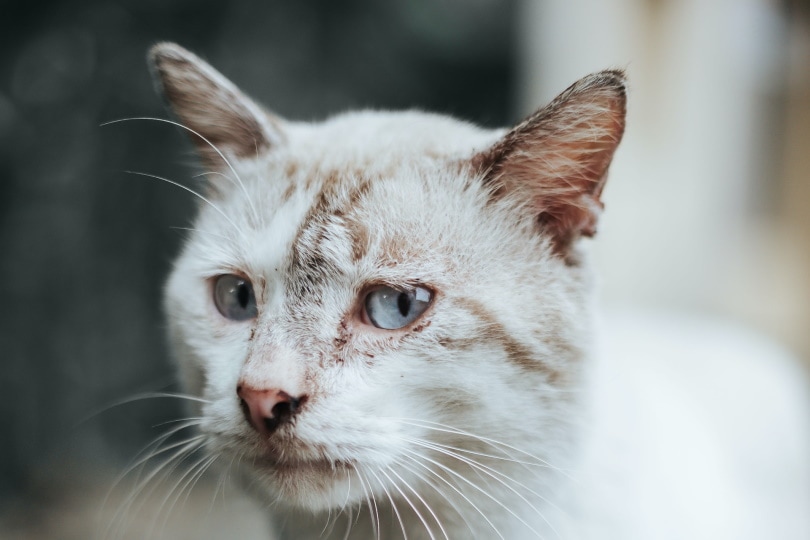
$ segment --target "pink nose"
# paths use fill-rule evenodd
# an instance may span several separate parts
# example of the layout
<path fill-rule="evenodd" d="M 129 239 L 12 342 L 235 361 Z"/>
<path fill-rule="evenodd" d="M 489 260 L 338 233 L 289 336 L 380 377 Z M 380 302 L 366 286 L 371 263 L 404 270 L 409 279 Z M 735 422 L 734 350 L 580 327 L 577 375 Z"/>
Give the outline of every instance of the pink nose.
<path fill-rule="evenodd" d="M 257 389 L 240 384 L 237 388 L 237 394 L 240 399 L 240 405 L 248 423 L 261 434 L 268 435 L 274 432 L 279 426 L 290 421 L 306 400 L 307 396 L 293 397 L 283 390 L 275 389 Z"/>

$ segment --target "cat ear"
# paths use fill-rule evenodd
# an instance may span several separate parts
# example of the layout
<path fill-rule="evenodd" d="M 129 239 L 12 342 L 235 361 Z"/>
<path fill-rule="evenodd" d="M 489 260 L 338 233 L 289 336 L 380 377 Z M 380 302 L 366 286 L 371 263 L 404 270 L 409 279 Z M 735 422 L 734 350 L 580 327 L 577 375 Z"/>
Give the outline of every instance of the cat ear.
<path fill-rule="evenodd" d="M 600 196 L 606 180 L 607 170 L 625 127 L 626 98 L 625 77 L 621 71 L 604 71 L 583 78 L 567 89 L 549 104 L 512 129 L 491 148 L 475 156 L 473 163 L 489 185 L 494 197 L 508 197 L 531 209 L 544 232 L 551 235 L 556 250 L 564 255 L 573 241 L 581 235 L 590 236 L 595 234 L 598 215 L 603 207 Z"/>
<path fill-rule="evenodd" d="M 222 168 L 224 164 L 220 151 L 226 159 L 253 157 L 285 139 L 281 127 L 281 120 L 269 114 L 244 94 L 232 83 L 207 63 L 192 53 L 173 43 L 159 43 L 150 50 L 149 61 L 157 86 L 182 124 L 190 130 L 190 136 L 206 165 L 213 168 Z"/>

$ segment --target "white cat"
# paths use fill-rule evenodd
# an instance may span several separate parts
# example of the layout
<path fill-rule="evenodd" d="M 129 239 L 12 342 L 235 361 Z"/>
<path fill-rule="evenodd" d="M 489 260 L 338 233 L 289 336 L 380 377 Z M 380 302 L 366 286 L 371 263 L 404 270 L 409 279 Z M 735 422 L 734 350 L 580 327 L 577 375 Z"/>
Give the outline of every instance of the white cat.
<path fill-rule="evenodd" d="M 621 439 L 625 423 L 609 420 L 639 409 L 621 405 L 625 393 L 600 381 L 616 379 L 610 368 L 591 359 L 593 316 L 589 267 L 579 239 L 595 234 L 607 170 L 624 130 L 626 85 L 621 71 L 603 71 L 580 80 L 548 105 L 511 130 L 486 130 L 446 117 L 416 112 L 352 112 L 316 124 L 287 121 L 263 110 L 205 62 L 175 44 L 160 44 L 151 51 L 152 66 L 171 108 L 192 137 L 209 172 L 203 205 L 165 291 L 171 338 L 186 389 L 199 397 L 206 451 L 238 470 L 248 489 L 266 502 L 280 538 L 427 539 L 503 538 L 737 538 L 733 510 L 681 512 L 678 505 L 691 503 L 662 483 L 682 469 L 675 461 L 662 465 L 672 473 L 638 484 L 644 437 Z M 675 433 L 675 440 L 699 435 Z M 591 420 L 590 406 L 602 413 Z"/>

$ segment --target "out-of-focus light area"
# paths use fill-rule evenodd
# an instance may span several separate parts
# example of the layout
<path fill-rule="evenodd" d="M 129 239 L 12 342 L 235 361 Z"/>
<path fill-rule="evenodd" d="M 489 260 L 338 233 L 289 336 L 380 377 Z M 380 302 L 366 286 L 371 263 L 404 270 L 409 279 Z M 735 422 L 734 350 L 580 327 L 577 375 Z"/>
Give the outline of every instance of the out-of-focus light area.
<path fill-rule="evenodd" d="M 810 354 L 810 198 L 810 44 L 806 3 L 759 0 L 695 0 L 679 1 L 611 0 L 604 2 L 521 2 L 520 29 L 523 41 L 517 90 L 523 111 L 551 97 L 563 85 L 584 73 L 612 66 L 626 69 L 630 82 L 628 129 L 612 169 L 597 249 L 601 266 L 603 298 L 608 305 L 636 305 L 727 317 L 765 333 L 807 358 Z"/>
<path fill-rule="evenodd" d="M 810 6 L 807 2 L 754 0 L 508 0 L 301 1 L 123 0 L 108 2 L 56 0 L 2 8 L 0 40 L 0 528 L 1 538 L 164 537 L 220 538 L 240 535 L 220 525 L 240 514 L 245 538 L 259 537 L 264 525 L 249 502 L 213 479 L 203 491 L 183 490 L 183 479 L 136 492 L 138 469 L 108 494 L 109 488 L 142 448 L 184 413 L 182 403 L 168 398 L 110 404 L 146 392 L 177 390 L 164 338 L 160 290 L 182 239 L 195 205 L 186 192 L 122 172 L 133 169 L 193 184 L 190 147 L 181 132 L 159 123 L 128 122 L 100 128 L 103 122 L 128 117 L 168 117 L 146 71 L 145 51 L 158 40 L 173 40 L 204 57 L 256 99 L 283 116 L 306 121 L 356 107 L 430 109 L 493 127 L 514 123 L 587 73 L 610 67 L 626 68 L 630 81 L 628 129 L 611 171 L 596 248 L 602 303 L 615 312 L 677 314 L 681 321 L 722 320 L 772 341 L 810 366 Z M 212 491 L 228 502 L 212 504 Z"/>

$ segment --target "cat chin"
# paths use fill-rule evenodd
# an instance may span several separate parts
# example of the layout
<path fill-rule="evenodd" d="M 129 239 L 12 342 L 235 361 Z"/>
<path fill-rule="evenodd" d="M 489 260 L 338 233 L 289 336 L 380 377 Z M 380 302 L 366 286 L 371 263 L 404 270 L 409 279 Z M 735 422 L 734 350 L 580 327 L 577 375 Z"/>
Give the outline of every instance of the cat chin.
<path fill-rule="evenodd" d="M 357 488 L 357 474 L 353 465 L 345 462 L 321 461 L 306 461 L 279 463 L 266 463 L 256 462 L 241 471 L 242 481 L 254 491 L 259 491 L 262 498 L 273 504 L 311 512 L 319 512 L 341 507 L 361 501 L 364 496 L 363 491 Z"/>

